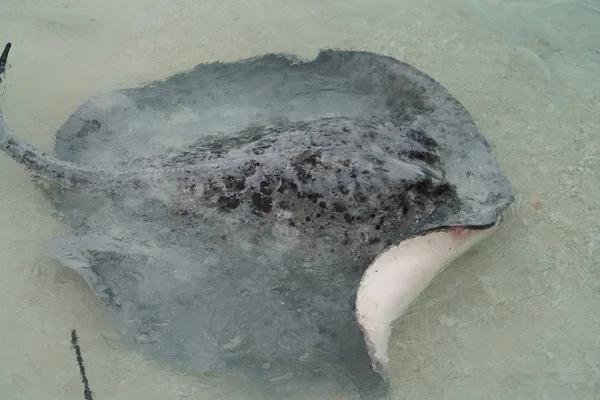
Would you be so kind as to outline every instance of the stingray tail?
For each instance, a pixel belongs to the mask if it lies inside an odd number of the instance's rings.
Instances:
[[[34,175],[47,180],[53,181],[65,186],[72,186],[90,184],[98,182],[101,175],[99,171],[93,168],[87,167],[83,167],[70,163],[62,161],[47,155],[28,144],[15,137],[4,121],[1,108],[0,111],[0,148],[16,161],[29,169]],[[0,75],[4,74],[11,44],[8,42],[0,58]]]
[[[64,186],[75,186],[88,185],[100,182],[101,175],[100,171],[90,167],[84,167],[71,163],[65,162],[49,156],[14,136],[4,120],[0,109],[0,148],[8,155],[16,161],[25,166],[33,174],[43,179],[52,181]]]
[[[4,74],[6,67],[8,56],[11,46],[12,46],[10,42],[8,43],[7,43],[1,55],[0,56],[0,75]],[[0,83],[2,80],[1,75],[0,77]]]

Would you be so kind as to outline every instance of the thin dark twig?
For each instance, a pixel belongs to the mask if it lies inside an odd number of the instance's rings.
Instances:
[[[78,364],[81,376],[82,383],[84,384],[84,400],[93,400],[92,394],[86,374],[80,347],[78,343],[78,338],[75,330],[73,329],[71,333],[71,342],[76,354],[76,357]]]
[[[11,47],[11,43],[10,42],[6,44],[1,56],[0,57],[0,75],[4,73],[5,72],[8,55]]]

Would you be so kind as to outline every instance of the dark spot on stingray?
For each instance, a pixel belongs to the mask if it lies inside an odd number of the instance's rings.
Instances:
[[[290,181],[289,181],[286,179],[281,179],[281,181],[277,190],[278,193],[284,193],[286,190],[290,189]]]
[[[308,193],[310,194],[306,194],[306,197],[312,201],[312,202],[316,204],[318,200],[319,199],[323,197],[323,196],[317,193]]]
[[[234,196],[220,196],[218,200],[218,204],[222,207],[233,209],[237,208],[240,204],[240,199]]]
[[[431,191],[432,196],[450,196],[454,193],[455,189],[451,184],[445,183],[443,184],[434,186]]]
[[[367,52],[327,50],[311,61],[293,62],[288,56],[271,54],[237,62],[203,64],[158,83],[92,96],[58,129],[53,158],[15,139],[0,116],[0,149],[55,187],[47,195],[70,231],[51,246],[52,257],[81,274],[103,301],[118,329],[133,348],[188,374],[238,374],[268,386],[284,375],[310,386],[316,379],[358,392],[363,400],[384,398],[389,389],[384,370],[377,372],[352,308],[363,273],[384,248],[413,236],[449,226],[490,227],[514,199],[513,191],[468,112],[442,87],[422,72],[392,58]],[[294,236],[284,235],[280,228],[288,223]],[[215,110],[236,110],[216,119]],[[287,213],[272,212],[274,203]],[[192,118],[171,118],[183,112]]]
[[[82,125],[80,130],[77,132],[76,136],[80,138],[90,134],[97,134],[99,131],[101,127],[101,123],[96,119],[92,119],[90,120],[84,121],[83,125]]]
[[[271,189],[269,187],[269,183],[265,181],[262,181],[260,185],[260,192],[264,195],[271,195],[272,193]]]
[[[224,179],[224,183],[226,188],[230,190],[233,189],[240,191],[244,189],[245,187],[245,176],[244,178],[236,177],[232,175],[227,175]]]
[[[333,210],[336,212],[341,213],[346,211],[348,209],[345,206],[339,203],[334,203],[333,206]]]
[[[431,137],[425,133],[421,131],[413,129],[410,129],[408,133],[408,137],[420,143],[427,149],[431,151],[433,150],[437,150],[439,146],[435,140]]]
[[[251,198],[253,203],[256,207],[258,209],[263,212],[268,213],[272,210],[272,199],[270,196],[257,192],[253,192]]]
[[[312,154],[310,155],[304,159],[304,162],[307,163],[311,164],[313,167],[317,165],[317,164],[320,160],[320,155],[318,154]]]
[[[306,170],[303,166],[297,164],[294,166],[295,172],[296,170],[298,180],[302,183],[305,184],[309,183],[309,182],[312,178],[312,174]]]
[[[115,295],[112,289],[111,288],[107,288],[103,290],[104,297],[103,295],[103,299],[104,301],[109,307],[113,307],[117,309],[121,309],[121,304],[116,301]]]
[[[255,155],[262,155],[265,151],[266,150],[270,148],[270,143],[259,143],[259,144],[255,146],[252,150]]]
[[[350,190],[342,184],[341,183],[338,187],[338,190],[344,195],[345,195],[349,194]]]

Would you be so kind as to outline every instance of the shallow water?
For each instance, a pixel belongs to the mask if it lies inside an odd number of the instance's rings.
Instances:
[[[418,67],[448,88],[471,112],[484,136],[491,142],[505,174],[514,184],[518,197],[498,232],[442,273],[398,323],[391,340],[391,370],[396,399],[596,399],[600,397],[600,193],[600,2],[592,0],[426,0],[302,0],[206,1],[158,0],[104,1],[0,0],[0,42],[13,41],[8,73],[0,97],[6,121],[22,138],[50,152],[57,128],[90,95],[166,77],[202,62],[237,59],[267,52],[289,52],[312,58],[321,47],[368,50],[387,54]],[[46,245],[65,230],[25,170],[4,156],[0,157],[0,343],[0,399],[86,399],[70,341],[71,328],[77,330],[94,399],[263,399],[268,394],[235,382],[183,376],[145,359],[122,345],[102,306],[80,277],[46,258]],[[323,398],[318,388],[311,388],[298,398]]]

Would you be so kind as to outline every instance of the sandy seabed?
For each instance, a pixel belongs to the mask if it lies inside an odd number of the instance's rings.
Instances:
[[[418,67],[449,89],[472,113],[483,135],[491,142],[505,174],[514,184],[518,197],[497,234],[441,274],[398,323],[391,341],[392,378],[396,399],[591,400],[600,397],[600,101],[600,5],[597,1],[419,0],[256,0],[252,1],[116,0],[0,0],[0,43],[13,42],[10,65],[0,97],[6,121],[20,137],[50,152],[56,130],[89,95],[169,77],[203,62],[235,60],[268,52],[288,52],[312,59],[320,48],[332,47],[382,52]],[[0,157],[0,393],[1,399],[84,399],[83,387],[71,345],[71,329],[77,329],[94,399],[170,400],[175,399],[265,399],[266,393],[234,382],[183,376],[149,361],[123,346],[104,309],[82,278],[46,258],[46,245],[65,230],[25,170],[6,157]],[[298,398],[321,398],[317,388],[304,391]]]

